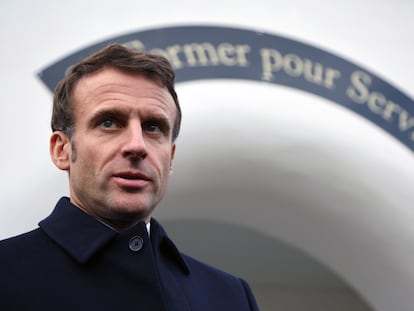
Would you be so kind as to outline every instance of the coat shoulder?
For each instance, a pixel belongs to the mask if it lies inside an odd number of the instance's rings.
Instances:
[[[201,273],[209,275],[220,278],[224,278],[229,280],[232,281],[239,282],[239,278],[235,276],[216,267],[212,266],[186,254],[181,254],[188,265],[191,272],[192,273]]]
[[[183,256],[190,270],[190,280],[189,284],[193,294],[197,292],[200,294],[195,296],[197,296],[198,302],[203,301],[208,305],[211,305],[217,303],[216,310],[222,310],[221,306],[225,306],[229,310],[258,310],[257,304],[252,291],[249,285],[245,280],[207,264],[187,255],[183,255]],[[207,296],[203,295],[208,292]]]
[[[36,229],[14,236],[0,240],[0,252],[4,250],[6,248],[14,248],[23,246],[28,246],[32,245],[35,241],[35,240],[40,239],[43,234],[40,232],[40,228],[36,228]]]
[[[0,259],[3,263],[8,260],[10,260],[17,264],[19,260],[23,260],[24,257],[27,260],[34,256],[38,256],[43,247],[47,244],[50,245],[50,241],[38,227],[37,229],[8,238],[4,239],[0,241]]]

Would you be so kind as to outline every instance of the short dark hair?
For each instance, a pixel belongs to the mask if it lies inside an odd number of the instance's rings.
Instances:
[[[162,56],[152,54],[134,49],[130,49],[118,44],[111,44],[83,59],[78,63],[69,68],[64,78],[58,84],[55,90],[53,102],[53,107],[51,125],[53,131],[59,130],[65,132],[71,139],[74,129],[73,105],[72,100],[73,90],[76,84],[83,76],[96,71],[106,66],[113,67],[124,71],[138,73],[142,74],[167,88],[175,103],[177,110],[176,118],[173,127],[172,138],[173,142],[179,134],[181,122],[181,110],[176,92],[174,88],[175,74],[171,65],[167,59]]]

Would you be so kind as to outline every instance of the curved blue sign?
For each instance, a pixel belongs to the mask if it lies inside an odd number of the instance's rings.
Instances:
[[[86,56],[111,43],[118,43],[131,47],[163,55],[168,58],[175,69],[177,82],[204,79],[241,79],[261,81],[292,87],[321,96],[345,107],[365,117],[395,137],[412,150],[414,150],[414,101],[395,87],[366,69],[331,53],[309,45],[277,35],[243,29],[209,26],[176,26],[136,32],[111,38],[85,48],[57,61],[40,72],[39,76],[49,89],[53,90],[58,82],[64,76],[66,69]]]

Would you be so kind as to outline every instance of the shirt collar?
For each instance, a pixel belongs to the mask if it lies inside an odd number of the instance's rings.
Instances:
[[[71,256],[80,263],[85,263],[95,254],[114,239],[119,233],[97,220],[90,216],[70,202],[69,198],[64,197],[59,200],[51,214],[39,223],[39,227],[53,240],[59,245]],[[155,219],[151,219],[151,223],[146,225],[143,221],[135,226],[143,226],[142,230],[147,231],[150,235],[153,246],[159,249],[163,255],[172,259],[182,270],[186,275],[190,272],[187,264],[173,242],[168,237],[166,233],[162,227]]]

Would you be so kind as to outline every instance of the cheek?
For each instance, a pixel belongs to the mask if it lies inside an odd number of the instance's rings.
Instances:
[[[171,150],[170,150],[163,152],[162,156],[159,159],[159,167],[164,179],[168,179],[169,175],[170,176],[172,168],[172,163]]]
[[[88,178],[93,176],[95,167],[99,164],[99,155],[101,152],[96,149],[98,148],[87,148],[83,145],[78,143],[72,143],[72,151],[71,155],[72,165],[71,170],[78,176],[83,176],[83,178]]]

